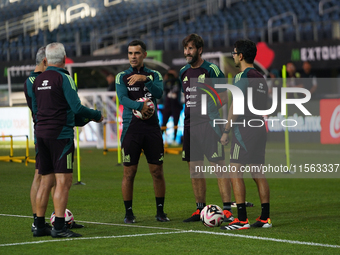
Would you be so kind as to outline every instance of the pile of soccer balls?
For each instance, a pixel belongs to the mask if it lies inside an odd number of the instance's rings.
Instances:
[[[221,225],[223,223],[224,217],[223,211],[219,206],[215,205],[208,205],[204,207],[200,214],[200,218],[204,226],[209,227],[217,227]]]
[[[66,209],[65,212],[65,224],[71,225],[74,221],[74,217],[72,213],[69,209]],[[54,226],[55,218],[55,213],[54,211],[51,215],[50,220],[51,225]]]

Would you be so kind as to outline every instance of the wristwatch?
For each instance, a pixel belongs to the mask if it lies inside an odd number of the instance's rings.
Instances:
[[[222,132],[228,134],[230,133],[230,129],[228,130],[227,131],[226,129]]]
[[[152,81],[151,80],[149,76],[146,76],[146,82]]]

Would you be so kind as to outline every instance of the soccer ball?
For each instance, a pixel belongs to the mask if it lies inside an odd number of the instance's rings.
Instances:
[[[74,217],[72,213],[69,209],[66,209],[65,212],[65,224],[71,225],[74,221]],[[54,211],[51,215],[50,219],[51,225],[53,225],[54,227],[55,217],[55,213]]]
[[[153,102],[149,99],[145,97],[141,98],[139,98],[139,99],[135,101],[139,102],[143,102],[147,101],[147,105],[151,108],[153,109],[153,111],[151,115],[150,115],[146,118],[144,118],[140,111],[134,109],[133,111],[132,111],[135,116],[139,119],[144,120],[148,119],[154,114],[155,110],[155,106]]]
[[[223,223],[224,217],[223,211],[219,206],[215,205],[208,205],[204,207],[200,214],[201,222],[202,220],[203,225],[207,227],[217,227],[221,225]]]

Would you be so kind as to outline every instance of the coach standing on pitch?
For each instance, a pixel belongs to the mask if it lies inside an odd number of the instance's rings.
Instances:
[[[248,121],[256,119],[264,123],[263,117],[253,114],[249,109],[247,103],[245,106],[245,115],[233,115],[233,108],[234,102],[232,102],[228,116],[228,121],[221,139],[221,143],[225,145],[229,142],[229,132],[233,127],[233,135],[230,153],[230,167],[237,171],[231,171],[230,176],[236,201],[238,213],[238,218],[226,226],[222,226],[221,229],[226,230],[232,230],[249,229],[250,225],[247,216],[245,201],[246,192],[243,177],[243,172],[239,171],[248,163],[250,167],[254,166],[261,170],[261,166],[265,161],[265,151],[267,136],[265,124],[260,127],[248,126]],[[248,98],[247,92],[248,88],[252,88],[253,94],[253,107],[258,110],[267,110],[268,87],[266,82],[261,73],[254,68],[253,64],[257,51],[255,43],[249,40],[240,40],[235,42],[232,54],[236,67],[241,68],[241,73],[237,74],[234,80],[234,85],[241,89],[245,98]],[[269,216],[269,186],[264,174],[260,171],[251,173],[254,180],[258,188],[262,209],[261,215],[251,227],[270,228],[272,225]],[[235,124],[231,127],[231,121]],[[237,98],[232,99],[237,101]]]
[[[154,102],[156,112],[157,111],[156,99],[160,99],[163,94],[163,85],[161,73],[149,69],[144,66],[143,62],[147,55],[146,46],[141,40],[134,40],[128,44],[128,56],[131,67],[116,76],[116,89],[120,103],[124,106],[123,117],[123,131],[121,137],[124,171],[122,186],[122,193],[126,212],[124,220],[125,223],[135,223],[135,217],[132,210],[133,188],[134,180],[137,170],[139,160],[142,149],[146,157],[153,180],[157,209],[156,220],[162,222],[170,221],[164,212],[165,182],[163,172],[163,167],[164,147],[157,112],[150,116],[154,111],[147,106],[147,102],[137,102],[138,99],[145,97]],[[135,117],[131,111],[138,110],[146,118],[151,117],[145,120],[142,120]]]
[[[34,232],[34,236],[43,236],[50,235],[53,237],[78,237],[82,235],[69,231],[65,225],[65,219],[64,215],[67,204],[69,191],[72,184],[74,141],[75,114],[100,123],[103,119],[100,111],[90,109],[82,105],[78,96],[76,86],[73,80],[65,69],[65,63],[66,55],[64,46],[60,43],[52,43],[46,46],[46,57],[48,64],[46,71],[38,76],[35,80],[33,86],[32,108],[36,118],[35,132],[39,153],[40,163],[39,172],[42,176],[41,181],[36,200],[37,228]],[[45,226],[45,214],[51,188],[56,183],[55,192],[53,198],[55,213],[55,222],[54,226],[51,230]]]
[[[183,221],[186,222],[200,221],[200,212],[206,205],[206,182],[204,173],[195,171],[197,166],[204,166],[204,154],[212,166],[225,166],[224,153],[224,149],[220,141],[222,133],[220,127],[212,127],[211,120],[215,118],[221,118],[217,108],[209,109],[211,112],[207,115],[201,115],[201,104],[199,91],[206,91],[198,88],[206,83],[205,79],[225,78],[224,73],[215,65],[201,58],[203,51],[204,41],[198,34],[189,34],[183,41],[184,55],[188,64],[180,70],[180,78],[182,87],[185,97],[185,109],[184,130],[182,160],[188,162],[192,185],[196,202],[196,211],[188,218]],[[223,204],[224,221],[231,221],[234,219],[231,211],[231,193],[230,180],[219,173],[218,178],[218,185]],[[226,90],[219,93],[226,93]]]
[[[35,69],[26,80],[24,84],[24,92],[27,104],[30,109],[32,113],[32,117],[35,126],[35,117],[32,110],[32,93],[33,95],[32,89],[33,83],[36,77],[46,70],[47,66],[47,62],[45,52],[46,47],[44,46],[39,48],[36,55],[36,65]],[[36,195],[39,188],[40,183],[41,179],[41,175],[38,173],[39,167],[39,163],[38,150],[36,142],[36,137],[34,137],[35,149],[35,154],[36,152],[35,158],[36,162],[35,165],[35,172],[30,192],[30,197],[33,215],[34,221],[32,225],[32,232],[36,229]],[[47,227],[51,228],[47,222],[46,224]],[[52,197],[54,193],[54,189],[52,189]]]

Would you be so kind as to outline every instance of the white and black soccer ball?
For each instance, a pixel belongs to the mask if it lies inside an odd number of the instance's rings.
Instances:
[[[153,109],[152,115],[151,113],[147,118],[144,118],[140,111],[133,109],[132,111],[134,115],[135,117],[136,115],[136,118],[143,120],[149,119],[154,113],[155,111],[155,106],[153,102],[149,99],[145,97],[141,98],[140,98],[135,101],[139,102],[143,102],[147,101],[147,105],[151,108]]]
[[[200,214],[200,218],[204,226],[209,227],[217,227],[221,225],[223,223],[224,217],[223,211],[219,206],[215,205],[208,205],[204,207]]]
[[[74,217],[72,212],[68,209],[66,209],[65,212],[65,224],[71,225],[74,221]],[[52,212],[50,219],[50,224],[54,226],[55,218],[55,212]]]

